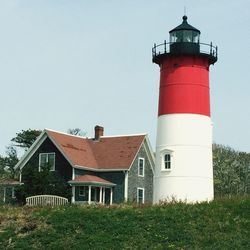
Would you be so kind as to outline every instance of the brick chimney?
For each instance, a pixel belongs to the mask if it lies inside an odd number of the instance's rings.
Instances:
[[[97,125],[95,127],[95,138],[93,139],[98,140],[99,140],[102,135],[103,137],[104,131],[104,127]]]

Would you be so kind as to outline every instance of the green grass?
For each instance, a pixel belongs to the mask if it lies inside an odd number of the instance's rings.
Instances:
[[[250,198],[233,198],[206,203],[191,205],[180,203],[165,204],[160,206],[147,206],[141,207],[129,205],[123,205],[111,207],[89,207],[75,206],[32,208],[24,207],[0,206],[0,249],[214,249],[250,249]]]

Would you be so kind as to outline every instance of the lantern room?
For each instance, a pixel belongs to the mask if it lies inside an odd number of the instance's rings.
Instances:
[[[187,15],[183,15],[183,20],[181,24],[175,28],[169,31],[169,43],[165,39],[164,43],[157,45],[155,43],[153,49],[152,47],[153,62],[160,65],[167,57],[179,55],[186,55],[190,56],[190,55],[202,57],[201,56],[208,58],[210,64],[214,64],[217,60],[217,47],[213,46],[212,43],[208,44],[200,42],[200,36],[201,32],[197,29],[189,24],[187,21]]]
[[[187,23],[187,16],[183,16],[183,20],[182,24],[178,26],[169,32],[170,36],[170,53],[179,54],[184,54],[182,53],[189,54],[195,54],[200,52],[199,37],[200,39],[200,31]]]
[[[170,44],[183,42],[195,43],[199,43],[200,31],[187,23],[187,16],[183,16],[183,20],[182,24],[173,29],[169,32],[170,36]]]

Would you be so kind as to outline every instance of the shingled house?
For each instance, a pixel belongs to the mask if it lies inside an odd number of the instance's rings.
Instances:
[[[40,135],[16,166],[20,171],[20,182],[22,182],[22,170],[29,164],[41,171],[43,166],[49,163],[52,171],[56,171],[72,187],[72,203],[101,203],[105,204],[120,203],[126,201],[142,203],[146,202],[151,203],[153,194],[153,183],[154,157],[147,134],[115,136],[103,136],[104,127],[95,126],[95,138],[89,138],[67,134],[47,129]]]

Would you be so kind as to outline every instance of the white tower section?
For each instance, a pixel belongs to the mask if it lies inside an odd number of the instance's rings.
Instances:
[[[167,115],[161,115],[158,119],[156,150],[156,163],[154,183],[154,203],[167,200],[178,200],[190,202],[194,202],[209,201],[213,199],[213,179],[212,156],[212,126],[210,117],[202,115],[192,114],[171,114]]]

